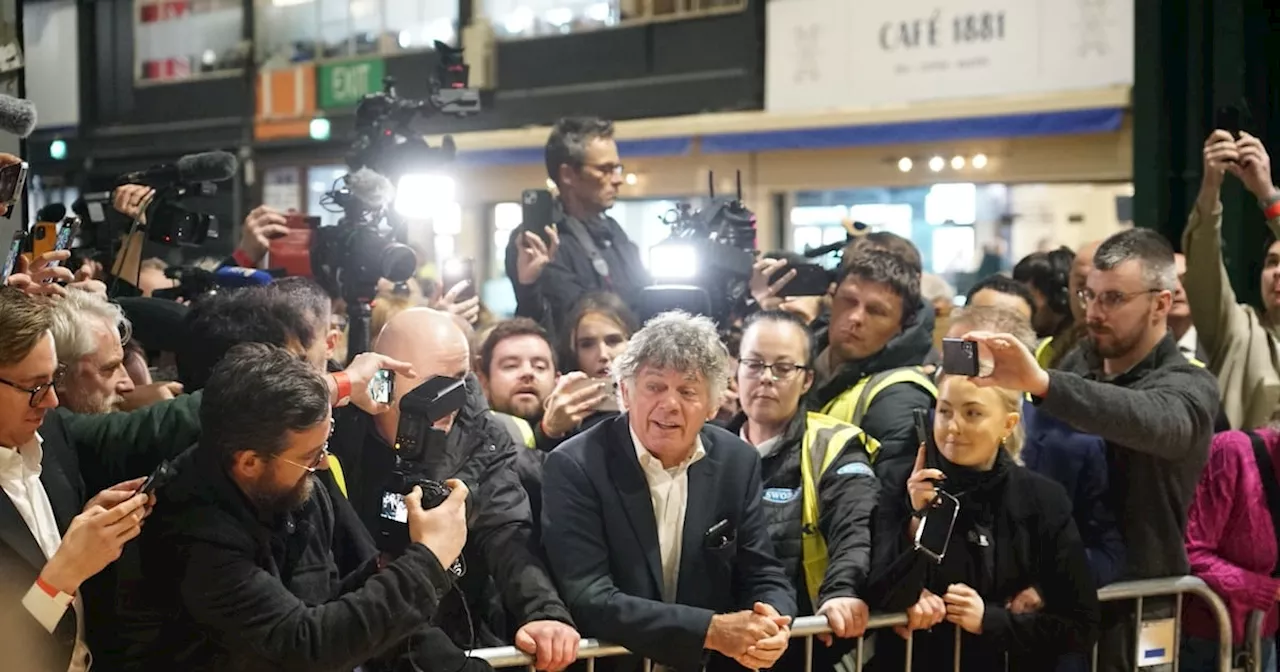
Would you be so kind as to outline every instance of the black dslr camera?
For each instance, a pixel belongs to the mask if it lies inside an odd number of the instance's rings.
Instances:
[[[405,498],[418,485],[422,490],[422,508],[430,509],[442,504],[452,491],[449,487],[429,477],[428,460],[444,451],[446,434],[432,425],[462,408],[467,398],[464,380],[436,375],[405,395],[399,402],[400,416],[394,447],[396,451],[395,465],[384,484],[377,540],[379,550],[392,555],[400,555],[410,542],[408,531],[408,513]],[[456,576],[462,576],[466,571],[460,556],[450,569]]]

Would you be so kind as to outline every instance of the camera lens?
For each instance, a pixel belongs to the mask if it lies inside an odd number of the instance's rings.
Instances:
[[[416,255],[410,247],[399,243],[389,243],[382,252],[382,276],[394,283],[405,282],[414,275],[417,267]]]

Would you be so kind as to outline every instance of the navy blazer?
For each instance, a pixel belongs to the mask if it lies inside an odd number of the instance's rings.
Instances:
[[[716,654],[710,661],[703,650],[712,615],[751,609],[755,601],[769,604],[785,615],[796,615],[795,591],[774,553],[761,508],[761,467],[757,451],[735,435],[708,424],[700,432],[706,456],[688,467],[689,497],[685,518],[676,603],[665,603],[657,528],[649,490],[628,429],[628,414],[594,426],[559,446],[545,461],[543,481],[543,543],[561,594],[584,635],[619,645],[658,663],[682,670],[696,671],[709,662],[719,669],[733,662]],[[706,533],[724,519],[734,532],[732,541],[718,545]],[[616,670],[637,669],[640,659],[629,657],[615,662],[597,661]]]

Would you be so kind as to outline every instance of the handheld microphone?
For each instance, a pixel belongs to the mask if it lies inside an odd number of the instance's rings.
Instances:
[[[0,130],[24,138],[28,137],[36,127],[37,121],[37,115],[35,106],[31,101],[0,94]]]
[[[188,184],[204,182],[216,182],[232,179],[238,170],[238,162],[235,156],[226,152],[216,151],[183,156],[173,164],[161,164],[142,171],[136,171],[122,175],[118,180],[121,184],[142,184],[150,186],[164,186],[174,184]]]
[[[214,283],[221,287],[228,288],[233,288],[268,285],[274,281],[274,277],[266,271],[233,266],[222,266],[213,271],[212,276]]]

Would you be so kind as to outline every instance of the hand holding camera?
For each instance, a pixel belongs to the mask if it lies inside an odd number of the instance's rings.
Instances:
[[[442,485],[450,491],[441,500],[442,489],[428,488],[432,492],[424,492],[422,485],[415,485],[412,491],[405,497],[410,539],[429,548],[445,568],[449,568],[459,559],[467,538],[466,501],[469,491],[461,480],[449,479]]]

